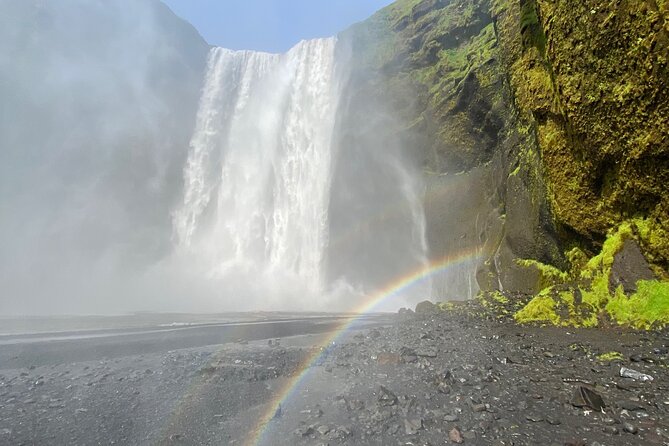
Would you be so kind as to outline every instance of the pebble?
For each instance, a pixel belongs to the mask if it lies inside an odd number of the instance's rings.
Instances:
[[[637,434],[638,432],[638,428],[634,425],[628,422],[625,422],[623,425],[623,430],[628,433],[633,434]]]
[[[305,426],[307,427],[302,427],[295,430],[294,433],[297,436],[306,437],[310,435],[314,432],[313,428],[310,426]]]
[[[480,403],[482,404],[472,404],[472,410],[475,412],[485,412],[487,407],[485,406],[487,405]]]
[[[561,420],[556,418],[550,417],[546,417],[546,421],[551,425],[556,426],[561,424],[562,422]]]
[[[404,422],[405,429],[405,433],[408,435],[415,435],[418,431],[422,429],[423,425],[423,420],[421,419],[405,419]]]
[[[529,414],[525,416],[526,420],[533,422],[539,422],[544,421],[544,417],[541,416],[537,414]]]
[[[456,426],[449,431],[449,440],[454,443],[459,444],[463,443],[464,439],[461,430]]]
[[[620,432],[618,428],[614,426],[606,426],[603,428],[603,432],[613,435],[618,435]]]

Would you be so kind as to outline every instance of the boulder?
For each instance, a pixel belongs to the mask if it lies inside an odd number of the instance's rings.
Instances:
[[[435,304],[428,300],[426,300],[421,302],[416,305],[415,313],[418,314],[434,314],[439,312],[440,310]]]
[[[636,283],[640,280],[651,280],[655,278],[653,273],[638,244],[634,239],[626,239],[622,247],[614,257],[609,280],[609,288],[612,293],[621,285],[626,295],[632,294],[637,291]]]

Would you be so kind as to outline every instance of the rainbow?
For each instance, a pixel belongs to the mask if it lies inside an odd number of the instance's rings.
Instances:
[[[469,260],[480,255],[480,251],[472,249],[447,256],[423,266],[391,282],[384,288],[369,296],[359,308],[352,312],[356,315],[349,319],[345,319],[337,329],[322,343],[320,347],[325,347],[334,343],[346,333],[353,324],[364,315],[371,312],[384,301],[399,294],[403,291],[422,281],[451,267]],[[271,441],[264,441],[272,421],[280,408],[299,390],[309,374],[312,367],[323,355],[325,348],[315,348],[313,353],[306,358],[298,368],[299,372],[294,375],[276,394],[266,411],[250,434],[246,444],[251,445],[271,444]]]

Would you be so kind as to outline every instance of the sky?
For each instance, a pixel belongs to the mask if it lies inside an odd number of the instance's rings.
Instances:
[[[392,0],[163,0],[177,15],[191,23],[209,44],[236,50],[245,49],[270,52],[284,52],[301,40],[334,35],[351,25],[368,17],[378,10],[392,2]]]

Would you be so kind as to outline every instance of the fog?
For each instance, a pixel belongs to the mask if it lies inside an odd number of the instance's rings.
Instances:
[[[0,244],[0,283],[2,287],[0,313],[108,312],[128,305],[133,298],[124,296],[127,274],[163,255],[169,249],[170,223],[165,217],[181,186],[181,167],[194,116],[207,46],[196,33],[159,3],[146,1],[121,2],[70,0],[58,1],[0,1],[0,94],[3,98],[0,114]]]
[[[361,115],[348,91],[346,43],[339,43],[327,60],[307,55],[262,56],[257,90],[247,82],[249,53],[235,53],[241,61],[228,77],[213,78],[209,47],[192,28],[156,1],[63,0],[59,1],[0,1],[0,216],[0,314],[112,314],[132,311],[341,310],[357,308],[366,296],[424,263],[426,255],[421,199],[423,188],[414,161],[404,156],[402,146],[380,130],[393,123],[381,104],[374,104],[372,121],[354,124],[350,117]],[[425,284],[415,294],[386,304],[385,310],[426,296]],[[332,80],[315,86],[330,72]],[[325,96],[324,104],[312,102]]]

